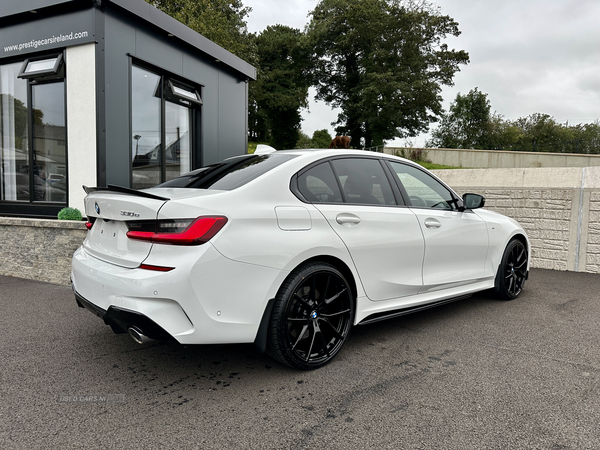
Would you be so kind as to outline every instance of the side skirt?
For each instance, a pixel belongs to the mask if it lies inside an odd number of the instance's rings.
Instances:
[[[455,297],[428,304],[416,306],[408,308],[377,313],[368,316],[357,324],[360,325],[365,325],[413,313],[436,307],[445,304],[450,303],[468,298],[472,296],[472,294],[469,294]]]

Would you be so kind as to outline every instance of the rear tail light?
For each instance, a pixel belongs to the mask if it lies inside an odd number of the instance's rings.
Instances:
[[[166,272],[170,271],[174,269],[173,267],[159,266],[146,264],[142,264],[141,263],[140,268],[145,270],[149,270],[161,272]]]
[[[216,234],[221,230],[228,220],[225,216],[201,216],[195,219],[183,219],[150,221],[128,222],[128,227],[127,238],[142,240],[158,243],[181,245],[200,245],[206,243]]]
[[[87,230],[90,230],[93,226],[94,222],[96,221],[96,217],[88,217],[88,219],[86,223],[85,224]]]

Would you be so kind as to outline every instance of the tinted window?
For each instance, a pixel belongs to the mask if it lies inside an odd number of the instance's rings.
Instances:
[[[332,161],[333,166],[343,189],[345,197],[346,203],[377,205],[395,205],[396,203],[391,187],[379,160],[364,158],[349,158],[347,159],[336,159]]]
[[[283,163],[297,156],[295,155],[268,154],[270,155],[246,155],[228,159],[220,163],[210,165],[186,174],[161,184],[156,187],[175,187],[205,189],[228,190],[233,190],[255,179]]]
[[[447,188],[425,172],[411,166],[405,164],[390,162],[390,165],[408,194],[412,206],[417,207],[443,209],[454,210],[457,206],[453,196]]]
[[[343,200],[330,165],[326,162],[313,167],[298,177],[298,186],[299,190],[306,200],[312,203],[341,203]]]

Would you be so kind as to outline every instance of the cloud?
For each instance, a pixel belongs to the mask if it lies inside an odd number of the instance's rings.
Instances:
[[[469,51],[471,62],[455,76],[455,85],[442,90],[446,110],[459,92],[464,94],[476,87],[488,94],[493,110],[512,120],[534,113],[547,113],[560,122],[589,123],[600,117],[600,3],[596,0],[481,0],[468,2],[464,0],[438,0],[442,12],[456,19],[462,33],[458,38],[450,37],[447,41],[449,47]],[[279,23],[303,29],[308,14],[317,4],[317,0],[245,0],[244,4],[254,8],[248,21],[251,31],[260,31],[268,25]],[[310,135],[317,129],[327,128],[333,132],[330,122],[335,121],[337,114],[326,105],[310,101],[311,114],[304,113],[303,131]],[[415,144],[422,145],[427,137],[422,135]]]
[[[303,30],[305,25],[308,21],[308,12],[313,10],[317,3],[317,0],[243,0],[244,5],[252,8],[248,21],[248,28],[250,32],[259,32],[263,30],[268,26],[279,24],[285,25]]]

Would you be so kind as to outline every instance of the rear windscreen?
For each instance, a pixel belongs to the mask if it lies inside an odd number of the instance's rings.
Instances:
[[[287,154],[270,154],[266,155],[245,155],[228,159],[219,163],[213,164],[183,175],[161,184],[155,187],[211,189],[220,190],[233,190],[255,179],[296,156]]]

